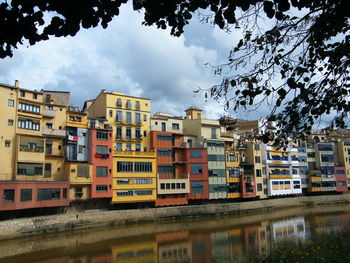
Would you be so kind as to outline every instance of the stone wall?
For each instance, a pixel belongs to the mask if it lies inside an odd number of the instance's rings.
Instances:
[[[54,232],[62,232],[81,229],[87,229],[106,226],[123,226],[136,223],[189,218],[195,217],[218,216],[249,213],[257,213],[263,210],[288,208],[302,206],[314,206],[332,204],[350,203],[350,194],[337,195],[307,196],[263,200],[244,202],[217,204],[211,204],[173,207],[153,208],[126,210],[115,210],[109,211],[93,210],[48,216],[0,221],[0,240],[31,236]]]

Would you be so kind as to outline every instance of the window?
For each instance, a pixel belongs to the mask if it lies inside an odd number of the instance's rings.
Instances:
[[[126,102],[126,107],[127,109],[131,109],[131,102],[132,101],[128,100]]]
[[[118,98],[117,101],[117,107],[122,107],[122,99]]]
[[[53,129],[53,123],[46,123],[46,129]]]
[[[35,105],[31,104],[24,103],[20,102],[18,106],[18,109],[21,111],[31,112],[36,113],[40,113],[40,106]]]
[[[212,139],[216,139],[217,137],[216,132],[216,128],[212,128],[211,131],[211,137]]]
[[[47,106],[47,110],[52,111],[53,111],[53,106]],[[62,110],[61,108],[60,110]]]
[[[227,161],[231,162],[235,162],[238,161],[238,158],[236,158],[236,154],[234,152],[231,152],[227,153]]]
[[[256,151],[260,151],[260,145],[258,144],[254,144],[254,150]]]
[[[171,165],[167,165],[163,164],[165,165],[158,165],[158,173],[161,174],[173,174],[173,166]]]
[[[260,157],[261,156],[255,156],[255,163],[260,163],[261,162]]]
[[[118,139],[122,139],[122,127],[121,126],[117,126],[116,133],[116,138]]]
[[[8,126],[13,126],[14,121],[12,119],[8,119]]]
[[[126,143],[126,151],[131,151],[132,149],[132,147],[131,143]]]
[[[78,177],[82,177],[89,178],[89,166],[78,166],[78,171],[77,175]]]
[[[40,129],[40,123],[39,121],[35,121],[30,119],[18,119],[18,128],[21,129],[34,130],[39,131]]]
[[[261,177],[262,175],[261,174],[261,170],[260,169],[256,169],[256,177]]]
[[[192,150],[190,155],[192,159],[193,158],[202,158],[202,151],[198,150]]]
[[[195,163],[196,164],[191,164],[191,173],[194,174],[202,174],[203,170],[202,172],[202,165],[200,162],[199,164]]]
[[[5,140],[5,147],[10,147],[11,143],[11,141],[9,140]]]
[[[263,184],[259,183],[257,185],[257,191],[262,191],[262,185]]]
[[[102,131],[98,130],[96,133],[96,138],[100,140],[107,140],[108,138],[108,132],[106,131]]]
[[[152,172],[152,162],[135,162],[134,165],[135,167],[134,171],[137,172]]]
[[[223,161],[221,162],[225,161],[225,155],[221,155],[209,154],[208,157],[208,161]]]
[[[123,120],[122,115],[122,111],[117,111],[116,120],[118,122],[122,122]]]
[[[315,170],[316,168],[316,162],[308,162],[308,166],[310,170]]]
[[[84,153],[85,145],[78,145],[78,153]]]
[[[314,149],[314,143],[310,142],[307,143],[307,148],[310,149]]]
[[[126,127],[126,139],[129,140],[131,139],[131,127]]]
[[[17,174],[20,175],[30,176],[41,175],[43,174],[43,164],[41,163],[29,163],[19,162],[17,166]]]
[[[5,189],[3,193],[4,193],[3,197],[3,201],[6,202],[14,202],[15,194],[15,190],[13,189]]]
[[[148,131],[144,130],[143,135],[145,137],[147,137],[147,132]]]
[[[14,107],[14,100],[10,99],[8,99],[8,106],[10,107]]]
[[[341,169],[337,169],[336,172],[336,174],[343,175],[345,175],[345,170]]]
[[[224,169],[210,169],[209,172],[209,177],[226,177],[226,170]]]
[[[109,117],[113,117],[113,110],[109,110]]]
[[[108,189],[107,185],[96,185],[96,192],[107,192],[108,190]]]
[[[144,115],[143,118],[144,116],[143,120],[146,121],[147,121],[147,115],[145,113]]]
[[[166,134],[157,134],[157,140],[162,141],[172,141],[172,135]]]
[[[134,184],[152,184],[152,179],[150,178],[145,178],[141,179],[139,178],[135,178],[133,181]]]
[[[158,148],[157,153],[158,156],[169,157],[173,156],[172,155],[172,149],[168,148]]]
[[[328,155],[322,154],[321,157],[321,161],[324,162],[329,162],[333,163],[334,161],[334,156],[332,155]]]
[[[140,103],[141,102],[137,101],[136,100],[135,105],[136,110],[139,110],[140,108]]]
[[[60,189],[38,189],[37,194],[37,199],[38,201],[51,200],[55,200],[60,199]]]
[[[122,151],[122,143],[117,143],[117,151]]]
[[[338,184],[339,187],[346,186],[346,181],[339,181]]]
[[[96,154],[108,154],[108,146],[101,146],[97,145],[96,148]]]
[[[108,175],[108,167],[102,166],[97,166],[96,169],[96,176],[99,177],[107,177]]]
[[[63,196],[62,196],[65,200],[67,197],[67,188],[63,188]]]
[[[179,130],[179,124],[177,123],[172,123],[172,129],[175,130]]]
[[[126,112],[126,123],[131,123],[132,122],[131,119],[131,112]]]
[[[32,199],[32,189],[21,189],[20,196],[20,201],[24,202],[25,201],[31,201]]]
[[[35,93],[33,93],[32,96],[33,99],[37,99],[37,94]]]
[[[137,124],[141,124],[141,114],[139,113],[135,113],[135,123]]]
[[[307,155],[308,158],[315,158],[315,152],[308,152]]]
[[[139,128],[135,128],[135,134],[136,140],[141,140],[142,139],[141,136],[142,138],[141,133],[141,129]]]
[[[51,170],[52,166],[51,163],[45,163],[45,167],[44,176],[47,177],[51,177]]]
[[[225,145],[224,142],[216,141],[209,141],[208,139],[207,144],[207,146],[210,147],[219,148],[217,147],[224,148]]]
[[[166,124],[167,123],[163,122],[161,124],[161,130],[165,132],[166,130]]]
[[[133,162],[118,161],[117,164],[117,172],[132,172],[133,170]]]
[[[135,144],[135,151],[140,152],[141,150],[141,144]]]
[[[239,177],[240,175],[240,168],[236,167],[231,167],[227,168],[227,169],[229,173],[229,177]]]
[[[318,150],[321,151],[333,151],[333,147],[332,144],[318,144]]]

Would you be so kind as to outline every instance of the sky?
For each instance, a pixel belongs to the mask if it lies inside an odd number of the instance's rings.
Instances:
[[[143,18],[142,14],[132,10],[131,5],[123,5],[120,11],[120,15],[113,20],[106,29],[99,27],[91,29],[81,29],[75,37],[52,38],[48,41],[40,42],[32,46],[24,45],[15,50],[13,57],[0,60],[0,83],[14,84],[15,79],[19,81],[22,88],[34,90],[62,90],[71,92],[71,104],[81,108],[85,100],[95,98],[101,90],[122,92],[128,95],[144,97],[151,99],[152,114],[160,111],[179,116],[183,116],[186,108],[193,105],[203,109],[207,118],[218,118],[223,115],[229,115],[223,109],[223,102],[218,103],[209,98],[205,100],[204,93],[193,93],[199,87],[205,89],[220,82],[220,78],[214,76],[212,69],[204,64],[216,65],[225,61],[231,49],[240,38],[242,32],[227,33],[209,24],[199,22],[198,17],[194,17],[189,25],[185,27],[185,33],[179,38],[171,36],[169,31],[141,25]],[[232,117],[246,118],[255,118],[243,112]]]

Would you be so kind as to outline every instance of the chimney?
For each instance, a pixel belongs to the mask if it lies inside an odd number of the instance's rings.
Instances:
[[[15,88],[19,88],[19,81],[17,80],[15,80]]]

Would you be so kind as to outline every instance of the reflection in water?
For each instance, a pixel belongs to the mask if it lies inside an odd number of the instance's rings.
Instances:
[[[81,247],[67,251],[56,248],[53,253],[43,251],[40,256],[34,253],[4,258],[0,258],[1,263],[10,262],[64,263],[179,263],[240,262],[244,261],[247,254],[253,249],[261,253],[267,253],[283,240],[312,240],[323,233],[343,230],[350,227],[350,211],[345,212],[328,214],[314,214],[294,217],[257,221],[248,224],[228,226],[216,219],[205,221],[204,225],[198,228],[191,227],[182,230],[149,234],[122,238],[116,238],[101,242],[97,242],[92,245],[97,251],[85,250]],[[226,218],[224,222],[229,222],[230,218]],[[199,221],[198,225],[203,224]]]

